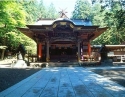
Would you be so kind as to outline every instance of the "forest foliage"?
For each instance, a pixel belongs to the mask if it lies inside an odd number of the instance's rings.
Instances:
[[[76,3],[75,8],[72,14],[72,18],[78,18],[83,19],[81,18],[86,18],[92,21],[93,25],[97,25],[101,27],[109,27],[109,29],[97,38],[94,40],[90,42],[93,44],[103,44],[103,43],[112,45],[113,44],[122,44],[125,40],[125,16],[124,18],[125,12],[125,0],[91,0],[91,2],[90,2],[87,0],[77,0]]]
[[[56,18],[58,17],[58,13],[57,13],[55,8],[53,4],[51,3],[49,7],[47,9],[44,5],[42,0],[12,0],[8,1],[0,1],[0,46],[2,46],[3,45],[8,47],[7,49],[10,51],[16,50],[20,42],[21,43],[25,45],[27,51],[30,51],[30,53],[36,53],[36,43],[32,40],[23,34],[18,30],[17,31],[17,27],[26,27],[25,25],[29,24],[33,24],[34,23],[40,18]],[[31,46],[32,44],[32,48]]]
[[[57,12],[53,3],[51,3],[49,7],[46,7],[43,2],[43,0],[12,0],[8,1],[0,1],[0,46],[4,45],[8,47],[10,50],[14,49],[12,50],[16,49],[19,43],[20,42],[25,45],[25,46],[28,51],[33,51],[31,52],[36,53],[34,48],[33,47],[36,47],[36,43],[32,40],[17,30],[16,27],[25,27],[26,24],[32,24],[35,22],[40,18],[58,18],[58,12]],[[101,27],[109,27],[109,29],[97,38],[94,40],[90,42],[93,44],[103,44],[101,43],[110,44],[123,44],[121,43],[125,41],[125,1],[123,0],[91,0],[91,2],[89,2],[86,0],[77,0],[73,11],[72,12],[72,17],[70,18],[77,19],[88,19],[92,21],[93,25],[98,25]]]

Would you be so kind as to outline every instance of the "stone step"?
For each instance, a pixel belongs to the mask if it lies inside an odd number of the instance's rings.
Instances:
[[[78,62],[49,62],[48,65],[49,63],[49,67],[73,67],[80,66]]]
[[[78,62],[33,62],[35,63],[30,63],[30,66],[33,67],[73,67],[80,66]]]

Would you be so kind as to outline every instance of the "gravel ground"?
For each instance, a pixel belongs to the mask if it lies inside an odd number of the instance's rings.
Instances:
[[[17,83],[26,78],[40,70],[42,69],[39,68],[34,69],[32,68],[24,69],[20,69],[8,68],[0,68],[0,92],[4,90]]]
[[[92,71],[107,78],[125,87],[125,68],[120,68],[122,69],[94,69],[90,70]]]

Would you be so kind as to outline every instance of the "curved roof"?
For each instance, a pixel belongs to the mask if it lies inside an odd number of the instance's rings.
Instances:
[[[51,25],[56,22],[64,21],[73,23],[75,25],[79,25],[88,26],[92,26],[92,22],[90,20],[84,19],[71,19],[63,18],[59,18],[55,20],[51,19],[43,19],[38,21],[33,25]]]
[[[54,21],[62,20],[66,21],[70,21],[73,22],[69,19],[65,18],[58,18]]]
[[[8,47],[6,46],[0,46],[0,49],[6,49]]]
[[[81,25],[88,26],[92,26],[92,22],[90,20],[84,19],[74,19],[76,20],[71,20],[73,21],[75,25]]]

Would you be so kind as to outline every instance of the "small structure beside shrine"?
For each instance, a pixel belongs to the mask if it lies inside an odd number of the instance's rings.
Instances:
[[[113,60],[111,61],[115,63],[116,62],[120,63],[125,62],[125,45],[123,44],[119,45],[105,45],[108,51],[107,53],[108,59],[109,59]],[[93,56],[94,60],[96,61],[100,61],[101,60],[100,56],[99,51],[101,47],[101,45],[92,45],[91,48],[92,48],[91,53],[92,51],[91,56]]]
[[[4,60],[2,59],[4,59],[4,54],[7,47],[8,46],[0,46],[0,50],[2,50],[0,56],[1,54],[0,59]]]

